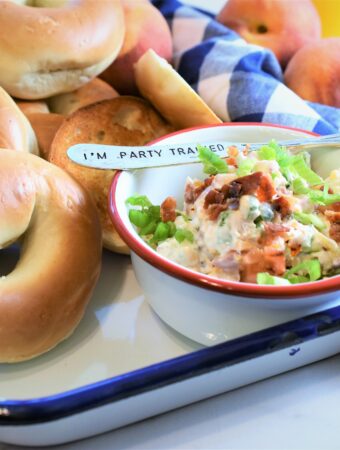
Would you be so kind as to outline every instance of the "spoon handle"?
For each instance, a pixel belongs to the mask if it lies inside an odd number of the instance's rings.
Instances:
[[[67,152],[69,158],[76,163],[85,166],[100,169],[105,169],[126,170],[185,164],[198,162],[198,143],[168,144],[161,143],[144,146],[119,146],[92,144],[78,144],[69,148]],[[304,138],[287,141],[282,141],[278,143],[285,146],[295,153],[324,145],[331,146],[340,146],[340,133],[326,136],[309,138]],[[250,150],[255,150],[264,145],[266,143],[250,143],[217,141],[215,142],[201,142],[200,144],[207,147],[221,157],[226,157],[227,153],[228,147],[235,146],[241,149],[250,144]]]

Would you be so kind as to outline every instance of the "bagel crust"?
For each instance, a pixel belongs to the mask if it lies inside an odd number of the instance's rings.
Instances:
[[[115,170],[100,170],[77,165],[69,159],[66,152],[69,147],[81,143],[91,143],[134,146],[143,145],[174,130],[157,112],[148,102],[140,98],[129,96],[122,96],[109,100],[105,100],[80,109],[65,119],[54,138],[49,155],[49,161],[63,168],[78,180],[91,194],[99,211],[103,234],[103,243],[106,248],[119,253],[128,253],[128,249],[114,228],[108,212],[107,206],[109,190]]]
[[[87,83],[109,66],[116,57],[123,43],[125,28],[123,10],[119,0],[63,0],[60,7],[35,7],[17,4],[11,1],[1,0],[0,5],[0,84],[10,94],[15,97],[25,99],[39,99],[74,90]],[[51,6],[51,0],[39,1],[39,6]]]
[[[48,102],[51,112],[66,116],[83,107],[102,100],[114,98],[119,95],[116,90],[107,83],[99,78],[95,78],[90,82],[78,89],[72,92],[58,95],[50,98]]]
[[[22,152],[27,152],[35,154],[39,153],[37,140],[34,132],[28,120],[10,96],[0,87],[0,148],[7,148]]]
[[[5,276],[0,276],[0,362],[16,362],[32,358],[49,350],[71,334],[81,319],[99,276],[101,260],[101,230],[96,210],[90,197],[80,185],[68,175],[57,167],[34,155],[10,150],[0,150],[0,190],[1,194],[0,211],[0,248],[4,248],[19,238],[23,239],[18,263],[12,272]]]

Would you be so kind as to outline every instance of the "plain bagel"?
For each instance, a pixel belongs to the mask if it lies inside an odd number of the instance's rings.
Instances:
[[[69,159],[66,152],[70,146],[81,143],[91,143],[134,146],[143,145],[174,130],[157,112],[148,102],[140,98],[129,96],[122,96],[89,105],[76,111],[65,119],[56,134],[52,143],[49,155],[49,161],[61,167],[68,172],[90,192],[98,209],[102,226],[103,236],[103,243],[106,248],[119,253],[128,253],[128,248],[114,228],[108,212],[108,193],[115,171],[94,169],[75,164]]]
[[[61,169],[34,155],[5,149],[0,151],[0,190],[1,194],[0,211],[0,248],[4,248],[18,239],[23,239],[21,247],[20,258],[14,270],[6,276],[0,276],[0,362],[15,362],[28,359],[46,352],[70,335],[82,317],[99,275],[102,249],[100,226],[96,210],[89,196],[81,186]]]
[[[91,81],[77,90],[67,93],[57,95],[50,98],[48,102],[51,112],[66,116],[83,107],[99,101],[114,98],[119,96],[118,92],[106,82],[98,78],[96,78]]]
[[[39,154],[38,146],[35,134],[28,120],[23,113],[9,95],[0,87],[0,148],[7,148],[19,151],[27,152],[35,154]]]
[[[37,99],[49,97],[59,93],[72,91],[87,83],[111,64],[119,52],[123,42],[125,29],[123,10],[119,0],[65,0],[61,1],[41,0],[34,3],[40,7],[35,7],[17,4],[11,1],[1,0],[0,5],[0,84],[10,94],[15,97],[25,99]],[[24,3],[33,4],[28,0]]]

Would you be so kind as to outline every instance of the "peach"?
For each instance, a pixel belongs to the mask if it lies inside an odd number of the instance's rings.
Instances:
[[[290,61],[284,74],[284,79],[287,86],[304,99],[311,101],[337,107],[340,107],[340,37],[336,38],[326,38],[312,44],[307,45],[299,50]]]
[[[122,48],[117,58],[99,77],[110,84],[121,94],[135,95],[139,93],[135,83],[133,65],[147,50],[151,48],[158,54],[170,62],[172,55],[172,40],[170,30],[165,19],[159,11],[150,2],[143,0],[122,0],[124,10],[126,26],[126,33]]]
[[[294,1],[286,0],[228,0],[228,1],[217,16],[217,20],[241,35],[247,42],[271,49],[274,53],[282,66],[285,67],[290,59],[296,51],[304,45],[321,38],[321,22],[317,11],[311,0],[298,0]]]

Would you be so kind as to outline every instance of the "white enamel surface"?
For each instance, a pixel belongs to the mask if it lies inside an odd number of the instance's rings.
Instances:
[[[103,266],[100,279],[85,316],[71,337],[46,354],[29,361],[10,365],[0,364],[0,395],[2,399],[16,399],[35,398],[52,394],[60,393],[174,357],[195,350],[198,346],[169,329],[152,311],[146,301],[134,275],[129,257],[106,252],[103,257]],[[15,253],[10,249],[0,252],[0,270],[11,266],[11,261],[15,259]]]
[[[288,347],[271,354],[255,358],[230,366],[223,367],[217,370],[135,396],[91,410],[48,423],[34,425],[10,427],[6,426],[0,428],[0,440],[10,443],[33,446],[46,446],[59,444],[91,436],[124,426],[131,423],[216,395],[301,366],[332,355],[340,351],[340,331],[299,345],[299,350],[293,357],[289,354],[292,348]],[[117,448],[113,443],[109,447],[101,445],[101,448]]]
[[[204,345],[211,345],[289,320],[340,304],[340,294],[337,293],[299,300],[289,300],[247,299],[219,293],[200,288],[165,274],[133,254],[132,262],[139,282],[152,307],[167,324],[187,337]],[[125,201],[127,197],[136,193],[147,195],[153,203],[158,204],[169,195],[176,197],[180,208],[186,176],[203,177],[199,163],[181,166],[156,168],[122,173],[117,186],[118,211],[126,227],[146,249],[150,249],[137,234],[129,221]],[[167,138],[161,142],[177,144],[188,142],[200,142],[204,140],[224,139],[229,141],[262,142],[274,139],[279,140],[292,139],[306,134],[297,131],[261,126],[226,126],[190,131]]]
[[[142,260],[133,253],[132,258],[138,281],[144,290],[145,294],[151,305],[158,315],[173,328],[184,335],[204,345],[212,345],[266,328],[335,306],[340,305],[340,294],[336,293],[316,297],[293,300],[248,299],[206,290],[179,280],[160,271]]]

